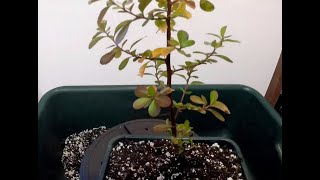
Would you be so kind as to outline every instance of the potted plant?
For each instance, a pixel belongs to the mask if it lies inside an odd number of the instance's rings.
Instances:
[[[136,1],[125,0],[120,3],[113,0],[107,0],[106,5],[100,12],[97,22],[98,28],[89,45],[90,49],[96,45],[99,41],[108,40],[113,44],[107,48],[112,48],[100,58],[100,62],[103,66],[109,63],[114,59],[119,58],[123,59],[119,66],[119,70],[123,70],[130,61],[142,64],[138,72],[140,77],[148,75],[155,77],[155,85],[143,86],[137,86],[134,93],[138,97],[133,103],[133,108],[137,110],[142,109],[147,109],[150,116],[154,118],[159,116],[160,112],[167,108],[168,114],[165,122],[154,126],[153,131],[159,133],[166,132],[171,135],[166,138],[124,136],[118,137],[110,142],[108,151],[101,170],[99,179],[176,179],[188,177],[195,179],[203,178],[212,179],[246,179],[243,171],[244,165],[241,158],[241,152],[235,143],[229,139],[209,138],[192,138],[193,132],[188,119],[178,124],[177,119],[180,113],[184,111],[193,111],[198,113],[210,115],[224,123],[225,119],[222,114],[230,114],[228,107],[218,99],[218,91],[212,90],[210,94],[200,95],[193,95],[188,86],[203,84],[195,74],[199,66],[215,63],[221,60],[232,63],[231,59],[217,51],[228,43],[239,43],[239,41],[231,39],[231,35],[227,35],[227,26],[223,26],[218,34],[208,33],[210,41],[203,43],[211,47],[211,51],[207,52],[197,51],[190,53],[188,48],[194,45],[194,41],[185,30],[175,29],[176,19],[181,18],[190,19],[192,15],[189,9],[195,9],[198,4],[204,12],[210,12],[214,10],[214,5],[208,0],[195,1],[191,0],[140,0]],[[140,20],[144,20],[143,27],[150,22],[157,27],[161,33],[166,33],[166,46],[153,49],[138,50],[134,48],[144,37],[133,42],[129,45],[126,35],[133,23]],[[112,32],[104,17],[109,9],[113,9],[121,13],[131,14],[131,18],[119,23]],[[172,95],[176,90],[172,88],[172,76],[179,76],[186,81],[184,88],[181,88],[182,94],[178,100],[174,100]],[[176,68],[171,65],[171,53],[181,53],[187,60]],[[147,12],[146,8],[152,3],[156,3],[158,7]],[[90,4],[99,0],[89,0]],[[137,6],[140,12],[133,11]],[[153,73],[145,72],[151,69]],[[187,97],[189,96],[189,103]]]

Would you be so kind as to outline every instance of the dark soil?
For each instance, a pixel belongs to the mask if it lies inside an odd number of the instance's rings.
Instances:
[[[183,154],[179,156],[177,149],[173,146],[169,140],[137,141],[123,140],[122,142],[118,142],[112,150],[106,172],[106,180],[119,180],[123,179],[130,180],[134,179],[141,180],[165,180],[169,179],[184,180],[210,180],[244,180],[241,164],[241,159],[238,158],[235,151],[222,144],[220,145],[216,143],[212,144],[199,143],[195,143],[193,147],[187,146]]]
[[[63,150],[63,153],[61,161],[62,161],[65,172],[65,177],[72,180],[79,180],[79,171],[82,159],[86,150],[93,141],[107,130],[106,127],[103,126],[101,127],[83,131],[82,132],[73,134],[67,137],[65,141],[65,146]]]

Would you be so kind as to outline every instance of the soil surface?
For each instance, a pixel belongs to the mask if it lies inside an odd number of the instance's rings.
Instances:
[[[239,159],[235,151],[226,145],[215,143],[211,144],[199,143],[195,143],[192,148],[189,144],[183,154],[179,154],[176,147],[172,145],[169,140],[137,141],[127,140],[123,140],[118,142],[111,152],[107,170],[106,171],[106,180],[119,180],[123,179],[130,180],[134,179],[141,180],[165,180],[169,179],[184,180],[231,180],[244,180],[243,171],[241,165],[241,159]]]

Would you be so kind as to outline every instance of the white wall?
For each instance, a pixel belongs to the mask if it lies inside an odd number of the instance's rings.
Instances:
[[[200,68],[198,74],[203,82],[210,84],[244,84],[254,88],[264,95],[271,79],[282,48],[282,1],[278,0],[215,0],[216,11],[209,13],[205,13],[198,8],[191,11],[194,17],[190,20],[178,20],[176,28],[187,30],[191,39],[196,40],[196,45],[185,50],[189,52],[196,50],[210,50],[202,42],[208,38],[205,34],[209,32],[218,33],[220,28],[224,25],[228,25],[227,34],[232,34],[233,38],[241,40],[242,44],[228,44],[219,52],[227,55],[234,60],[233,64],[222,61],[218,63]],[[88,50],[88,44],[95,33],[97,16],[104,5],[105,1],[95,3],[89,6],[87,0],[38,0],[39,4],[38,15],[38,44],[38,78],[39,98],[52,88],[68,85],[107,85],[130,84],[142,84],[155,82],[152,78],[146,77],[142,79],[137,76],[139,64],[130,62],[124,71],[117,71],[121,59],[115,60],[105,66],[100,65],[99,59],[107,51],[103,48],[110,45],[110,41],[103,41],[95,46],[92,50]],[[152,22],[145,28],[141,28],[142,21],[132,26],[127,35],[132,42],[145,35],[149,36],[137,46],[138,49],[159,47],[165,45],[165,34],[153,34],[156,30]],[[108,24],[114,27],[120,22],[130,16],[117,14],[109,10],[107,17],[109,19]],[[172,58],[175,64],[187,60],[178,54],[174,54]],[[184,83],[181,78],[174,78],[174,84]]]

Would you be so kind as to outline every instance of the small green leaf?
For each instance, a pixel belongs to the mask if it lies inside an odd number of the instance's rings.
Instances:
[[[102,33],[103,32],[98,32],[91,38],[93,39]]]
[[[153,100],[150,105],[148,109],[149,114],[151,117],[155,117],[158,116],[161,110],[160,106],[157,104],[155,100]]]
[[[209,12],[213,11],[215,7],[214,6],[210,1],[206,0],[200,0],[200,6],[202,10]]]
[[[195,95],[191,95],[190,98],[191,101],[197,104],[205,104],[205,103],[200,97]]]
[[[149,21],[149,19],[147,19],[147,21],[146,19],[142,25],[143,28]]]
[[[126,66],[127,65],[130,58],[129,57],[125,59],[121,62],[119,66],[119,70],[123,70]]]
[[[180,32],[179,30],[177,34],[178,38],[180,44],[188,40],[189,38],[189,36],[187,32],[182,30],[180,30]]]
[[[137,110],[139,109],[148,107],[152,99],[146,97],[142,97],[137,99],[136,99],[133,104],[133,108]]]
[[[115,52],[115,58],[117,58],[121,57],[122,51],[120,48],[114,48],[113,52],[114,50]]]
[[[242,43],[240,41],[236,40],[229,39],[225,39],[224,42],[229,42]]]
[[[227,27],[228,26],[223,26],[220,31],[221,38],[222,37],[224,37]]]
[[[198,81],[194,81],[189,85],[203,85],[205,83]]]
[[[127,38],[122,44],[121,46],[123,47],[125,45],[127,41]]]
[[[156,93],[156,87],[152,86],[149,86],[148,89],[148,95],[152,97],[154,97]]]
[[[233,61],[227,57],[223,55],[213,55],[219,57],[231,63],[233,63]]]
[[[130,50],[135,46],[133,45],[135,45],[141,41],[142,39],[146,37],[145,35],[144,37],[143,37],[136,41],[131,45]]]
[[[192,94],[192,91],[186,91],[186,93],[187,95]]]
[[[214,36],[220,39],[222,39],[219,35],[211,33],[208,33],[206,34]]]
[[[187,80],[187,78],[182,74],[173,74],[179,76],[184,79]]]
[[[179,42],[173,39],[172,39],[168,41],[170,46],[175,46],[179,45]]]
[[[183,43],[179,45],[184,48],[187,47],[193,46],[195,43],[195,41],[193,40],[190,40],[186,41]]]
[[[116,35],[118,31],[124,27],[125,26],[131,23],[133,21],[131,20],[127,20],[125,21],[124,21],[120,23],[119,23],[115,29],[114,35]]]
[[[208,103],[206,98],[202,95],[201,94],[201,98],[204,103],[204,105],[205,107]]]
[[[214,90],[213,89],[210,93],[210,105],[214,103],[218,98],[218,92]]]
[[[139,6],[138,6],[140,11],[143,12],[147,6],[148,6],[151,1],[152,0],[138,0],[139,2]]]
[[[221,121],[224,122],[225,120],[223,116],[218,112],[216,110],[210,109],[206,109],[209,111],[217,118]]]
[[[115,40],[115,44],[118,45],[123,39],[127,33],[128,29],[130,25],[130,23],[126,25],[119,31],[119,32]]]
[[[100,62],[102,65],[108,64],[115,56],[115,52],[114,51],[110,51],[112,52],[107,53],[101,57]]]
[[[106,37],[104,36],[98,36],[94,38],[93,38],[90,43],[89,45],[89,49],[90,49],[98,42],[102,39]]]
[[[99,27],[99,25],[102,21],[106,13],[110,7],[111,6],[106,6],[108,7],[103,8],[100,13],[98,17],[97,23],[98,25]]]
[[[176,137],[172,136],[171,137],[171,142],[176,145],[178,144],[178,139]]]

